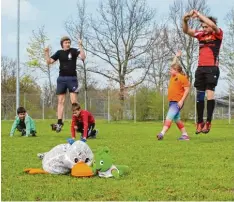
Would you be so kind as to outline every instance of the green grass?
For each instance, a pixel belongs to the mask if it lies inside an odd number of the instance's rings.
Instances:
[[[13,138],[9,138],[9,133],[12,122],[6,121],[2,121],[2,200],[9,200],[20,201],[25,200],[36,201],[63,200],[67,201],[74,200],[164,200],[234,200],[234,161],[233,156],[234,126],[226,124],[227,123],[214,121],[211,133],[204,135],[193,135],[194,127],[193,123],[187,123],[186,127],[191,136],[191,141],[182,142],[176,141],[180,134],[174,124],[162,142],[155,139],[155,134],[161,130],[162,124],[150,122],[142,123],[123,122],[109,124],[103,121],[97,122],[97,128],[100,130],[98,139],[87,142],[93,151],[97,148],[103,146],[109,146],[113,158],[117,164],[122,164],[130,166],[130,174],[119,179],[105,179],[97,177],[87,178],[74,178],[68,175],[30,175],[23,173],[23,169],[31,167],[36,168],[41,168],[41,162],[36,156],[37,153],[47,151],[58,144],[64,143],[69,134],[69,124],[66,122],[62,132],[58,134],[51,131],[49,124],[53,121],[48,120],[44,121],[37,121],[38,134],[38,138],[26,138],[22,137],[16,132]]]

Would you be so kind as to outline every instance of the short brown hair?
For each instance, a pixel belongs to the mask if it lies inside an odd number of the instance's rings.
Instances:
[[[81,109],[81,107],[79,103],[72,103],[72,111],[79,110]]]
[[[61,38],[60,43],[61,47],[63,47],[63,42],[66,41],[70,41],[71,43],[71,39],[67,36],[65,36]]]
[[[217,18],[216,18],[212,16],[208,16],[207,18],[211,20],[211,21],[215,23],[216,26],[217,24]],[[204,23],[204,21],[200,20],[201,23]]]

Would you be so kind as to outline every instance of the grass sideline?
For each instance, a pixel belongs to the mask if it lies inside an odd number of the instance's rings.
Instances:
[[[107,200],[139,200],[143,201],[148,200],[193,200],[197,201],[202,200],[225,200],[234,201],[234,161],[233,156],[234,126],[221,121],[214,121],[211,132],[206,135],[194,135],[194,124],[190,123],[186,123],[186,127],[191,137],[190,141],[181,142],[176,140],[180,135],[178,130],[174,124],[163,141],[157,141],[155,137],[157,132],[160,132],[163,123],[149,122],[140,122],[135,124],[132,122],[114,122],[109,124],[105,121],[98,121],[96,125],[100,132],[97,139],[88,141],[89,145],[94,152],[97,147],[108,146],[111,154],[116,163],[130,166],[130,174],[118,180],[114,179],[105,179],[96,177],[88,178],[73,178],[68,175],[30,175],[23,173],[23,168],[41,168],[41,162],[36,156],[37,153],[47,151],[58,144],[65,142],[70,133],[70,124],[66,121],[62,132],[58,134],[52,131],[49,125],[53,120],[47,120],[41,121],[37,120],[36,123],[39,136],[35,138],[31,137],[27,138],[22,137],[16,132],[13,138],[9,138],[9,132],[11,127],[12,121],[1,121],[2,135],[2,162],[2,183],[2,201],[47,201],[51,200],[55,201],[60,200],[66,201],[77,200],[96,200],[100,201]]]

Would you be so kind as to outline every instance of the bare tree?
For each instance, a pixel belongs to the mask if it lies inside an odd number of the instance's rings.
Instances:
[[[15,112],[15,110],[11,110],[15,107],[16,98],[15,96],[16,90],[16,61],[7,57],[3,56],[1,58],[1,106],[2,114],[5,120],[8,117],[6,116]],[[26,73],[27,74],[24,73],[20,78],[20,92],[25,93],[40,93],[40,88],[35,81],[35,79],[30,75]]]
[[[232,8],[227,15],[226,18],[227,29],[225,33],[224,44],[223,48],[221,64],[223,64],[224,67],[225,65],[225,69],[227,73],[227,77],[226,78],[228,82],[230,89],[233,93],[234,91],[234,33],[234,8]]]
[[[168,35],[168,39],[166,40],[165,41],[172,54],[175,55],[176,51],[181,49],[183,53],[181,61],[182,66],[186,73],[189,77],[191,82],[193,81],[192,70],[193,72],[193,67],[196,66],[197,57],[198,53],[198,43],[195,38],[188,36],[187,35],[183,33],[182,26],[182,18],[185,13],[191,11],[189,10],[195,9],[204,14],[206,14],[210,11],[205,0],[189,0],[186,2],[182,0],[178,0],[180,1],[174,1],[174,2],[170,7],[169,17],[169,21],[170,23],[168,28],[170,31],[165,30],[167,35]],[[189,22],[189,26],[194,29],[198,29],[200,24],[200,22],[198,21],[192,20]]]
[[[168,48],[167,45],[168,44],[164,41],[167,40],[167,35],[164,34],[167,33],[163,30],[167,28],[163,28],[159,33],[159,39],[154,45],[150,51],[149,54],[153,62],[150,68],[149,72],[147,76],[147,80],[149,83],[153,83],[157,91],[162,91],[162,88],[164,88],[165,84],[169,77],[168,78],[169,74],[168,71],[171,60],[171,52]]]
[[[32,68],[38,69],[44,74],[45,74],[48,80],[49,86],[49,93],[44,94],[50,97],[51,108],[53,105],[53,88],[52,81],[51,76],[52,78],[52,73],[51,66],[47,64],[44,53],[44,49],[46,48],[46,44],[49,39],[48,38],[46,35],[45,30],[43,25],[41,28],[40,28],[36,31],[33,30],[32,32],[32,36],[29,43],[29,47],[27,49],[29,60],[27,63],[28,66]],[[52,54],[51,47],[50,49],[50,55]]]
[[[100,15],[91,20],[91,25],[92,31],[89,36],[87,51],[100,60],[104,62],[104,66],[92,68],[90,71],[94,72],[114,81],[119,85],[120,93],[119,99],[123,101],[124,99],[124,90],[129,87],[133,87],[143,82],[148,72],[152,62],[147,55],[156,39],[154,34],[155,28],[154,19],[155,11],[148,7],[145,0],[104,0],[106,1],[101,1],[100,6],[98,11]]]

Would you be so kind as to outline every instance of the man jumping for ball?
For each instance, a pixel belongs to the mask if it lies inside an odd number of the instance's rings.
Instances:
[[[215,107],[214,92],[217,85],[220,72],[218,67],[219,63],[219,52],[223,37],[223,31],[217,27],[217,20],[213,17],[207,17],[195,10],[193,10],[183,16],[183,31],[190,36],[198,39],[199,43],[199,54],[198,67],[195,74],[195,81],[194,85],[197,91],[197,112],[198,118],[197,123],[196,134],[203,133],[208,133],[211,128],[211,124],[213,113]],[[188,25],[189,18],[198,18],[201,23],[202,30],[199,31],[191,29]],[[203,118],[204,108],[204,104],[205,92],[207,97],[207,119],[205,124]]]
[[[86,57],[84,51],[82,47],[82,43],[83,42],[79,41],[79,50],[74,48],[71,48],[71,41],[69,37],[65,37],[61,38],[60,42],[62,49],[57,51],[54,55],[50,57],[49,54],[49,48],[45,48],[45,53],[47,64],[52,64],[59,59],[60,65],[59,77],[57,79],[57,88],[56,93],[58,96],[58,103],[57,112],[58,120],[57,124],[53,124],[51,125],[53,130],[56,130],[56,132],[60,132],[63,125],[63,121],[62,121],[64,109],[65,96],[68,88],[68,90],[69,90],[71,103],[77,103],[78,83],[76,69],[76,63],[78,55],[84,61]]]

